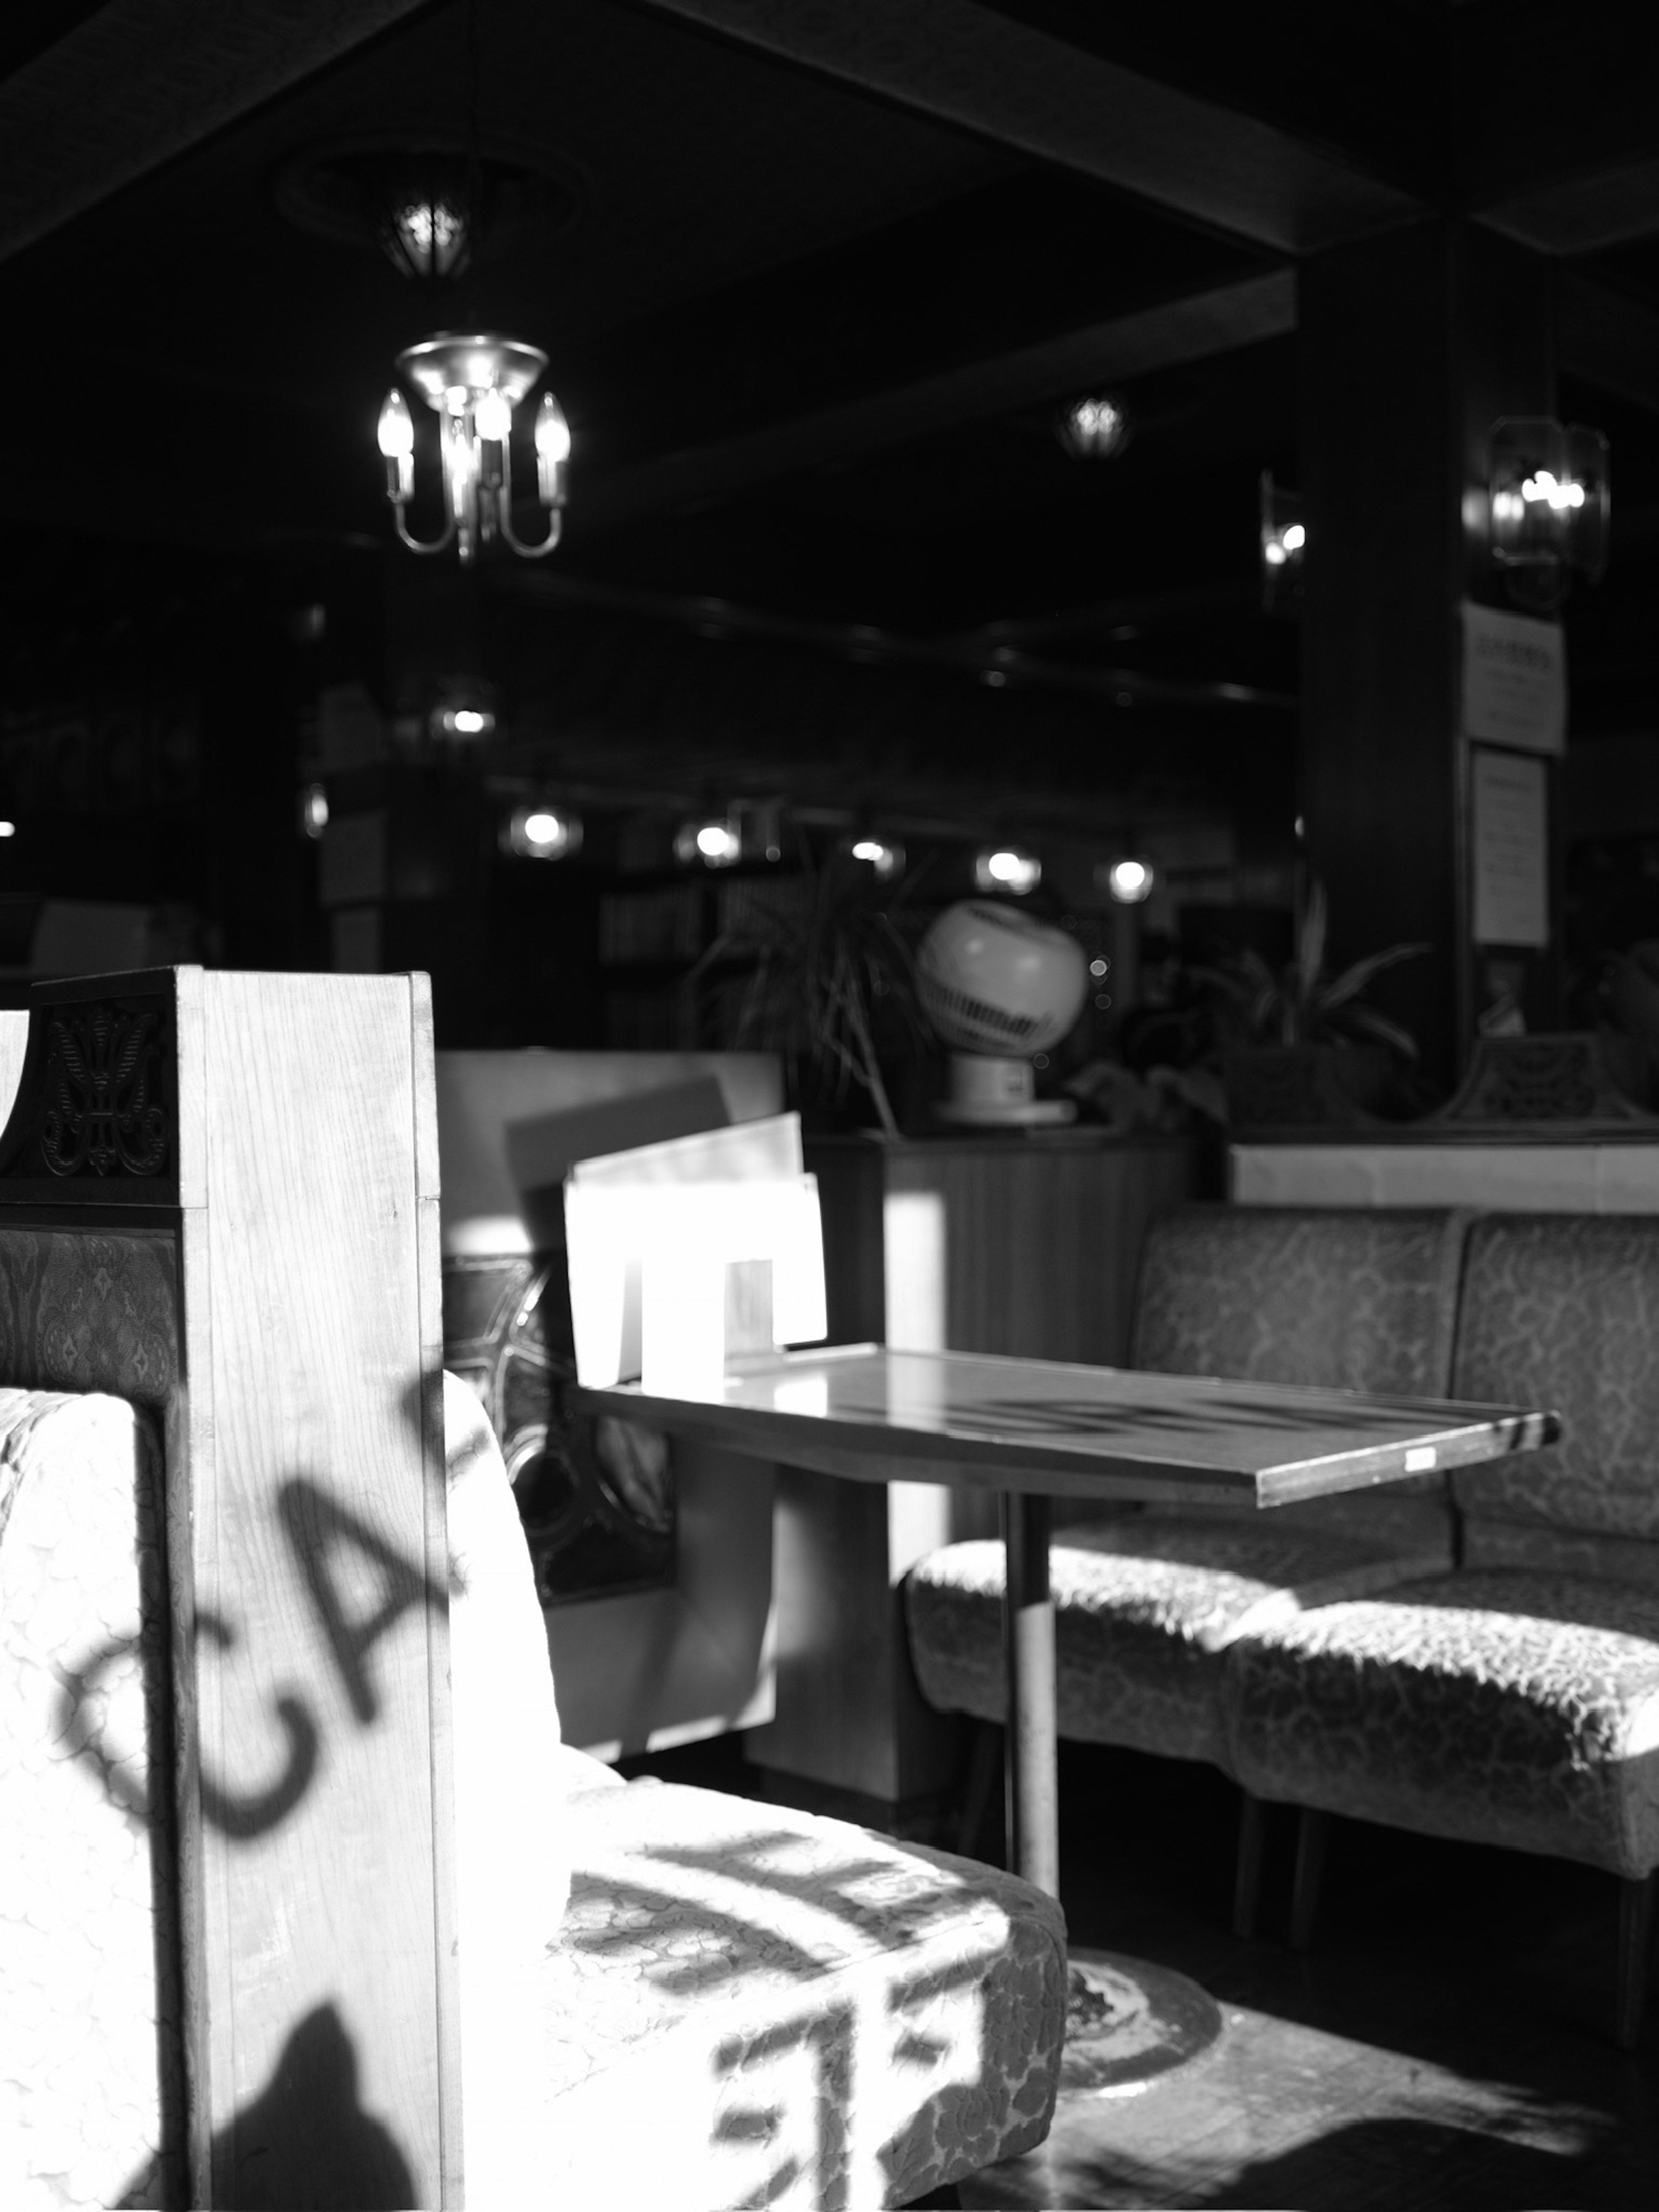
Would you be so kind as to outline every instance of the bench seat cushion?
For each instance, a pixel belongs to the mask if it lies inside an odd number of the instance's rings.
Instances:
[[[574,1874],[563,1929],[541,1976],[534,2130],[539,2141],[538,2203],[611,2206],[894,2205],[1041,2141],[1053,2113],[1063,2030],[1066,1931],[1057,1903],[996,1870],[825,1819],[678,1785],[637,1784],[575,1797],[568,1809]]]
[[[1234,1638],[1310,1607],[1374,1594],[1446,1564],[1437,1536],[1406,1552],[1267,1514],[1242,1517],[1153,1511],[1060,1531],[1051,1547],[1050,1581],[1054,1601],[1059,1732],[1065,1736],[1227,1765],[1221,1703],[1221,1657]],[[948,1546],[919,1561],[904,1584],[911,1648],[922,1692],[934,1706],[995,1721],[1006,1717],[1006,1677],[1002,1645],[1003,1547],[999,1541],[975,1540]]]
[[[1659,1591],[1569,1572],[1480,1568],[1396,1588],[1382,1599],[1328,1605],[1259,1627],[1229,1649],[1224,1688],[1231,1759],[1239,1781],[1252,1793],[1425,1832],[1565,1856],[1634,1877],[1659,1865]]]

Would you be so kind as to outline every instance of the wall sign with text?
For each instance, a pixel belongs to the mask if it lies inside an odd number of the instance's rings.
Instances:
[[[1548,945],[1547,763],[1540,757],[1476,746],[1470,749],[1474,937],[1479,945],[1542,948]]]
[[[1467,739],[1532,752],[1560,755],[1565,748],[1568,700],[1565,636],[1559,624],[1465,602],[1462,608],[1462,723]]]

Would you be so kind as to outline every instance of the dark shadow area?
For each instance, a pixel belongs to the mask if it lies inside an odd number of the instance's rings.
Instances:
[[[1491,2132],[1409,2118],[1378,2118],[1344,2126],[1280,2155],[1251,2162],[1213,2191],[1189,2197],[1194,2212],[1293,2212],[1293,2208],[1341,2207],[1345,2212],[1519,2212],[1519,2208],[1569,2208],[1587,2201],[1581,2195],[1590,2160],[1540,2146],[1494,2136]]]
[[[325,2003],[303,2018],[288,2039],[267,2088],[212,2141],[213,2201],[234,2203],[240,2212],[281,2212],[301,2204],[324,2212],[404,2212],[416,2202],[416,2181],[394,2138],[380,2122],[360,2106],[356,2051],[334,2007]]]

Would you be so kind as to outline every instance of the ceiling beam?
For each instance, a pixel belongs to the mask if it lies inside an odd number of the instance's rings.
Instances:
[[[427,0],[108,0],[108,3],[0,85],[0,260],[13,255],[414,12]]]
[[[489,586],[499,596],[550,609],[588,608],[671,624],[715,641],[744,641],[801,646],[854,662],[920,667],[962,674],[1000,689],[1010,685],[1066,692],[1124,708],[1138,705],[1208,708],[1251,706],[1293,714],[1298,703],[1294,696],[1222,678],[1166,677],[1143,671],[1044,659],[993,641],[988,631],[946,638],[915,637],[872,626],[781,615],[723,599],[596,581],[566,572],[515,567],[492,571]]]
[[[1529,190],[1480,210],[1481,222],[1523,245],[1550,254],[1570,255],[1603,250],[1659,233],[1659,155],[1618,159],[1601,167]]]
[[[643,514],[735,498],[786,476],[829,465],[1078,392],[1099,381],[1118,382],[1283,335],[1296,327],[1295,273],[1285,269],[1132,313],[994,358],[813,412],[763,429],[665,455],[623,470],[578,490],[582,527],[607,528],[632,521]]]
[[[1181,91],[964,0],[836,0],[807,8],[793,0],[644,0],[648,6],[1006,146],[1142,196],[1176,213],[1286,254],[1310,252],[1390,227],[1428,212],[1413,196],[1246,113]]]

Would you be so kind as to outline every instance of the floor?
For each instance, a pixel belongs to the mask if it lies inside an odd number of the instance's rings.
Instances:
[[[964,2208],[1274,2208],[1276,2212],[1639,2212],[1659,2204],[1659,1987],[1639,2051],[1621,2055],[1609,2040],[1617,1903],[1612,1881],[1585,1869],[1343,1822],[1335,1826],[1315,1950],[1300,1957],[1283,1944],[1294,1842],[1292,1815],[1273,1816],[1260,1939],[1242,1943],[1229,1933],[1237,1797],[1218,1773],[1135,1754],[1062,1746],[1061,1887],[1075,1957],[1131,1953],[1192,1977],[1219,2002],[1226,2026],[1204,2056],[1137,2090],[1067,2089],[1044,2148],[961,2185]],[[694,1778],[741,1788],[741,1764],[708,1747],[719,1769]]]

